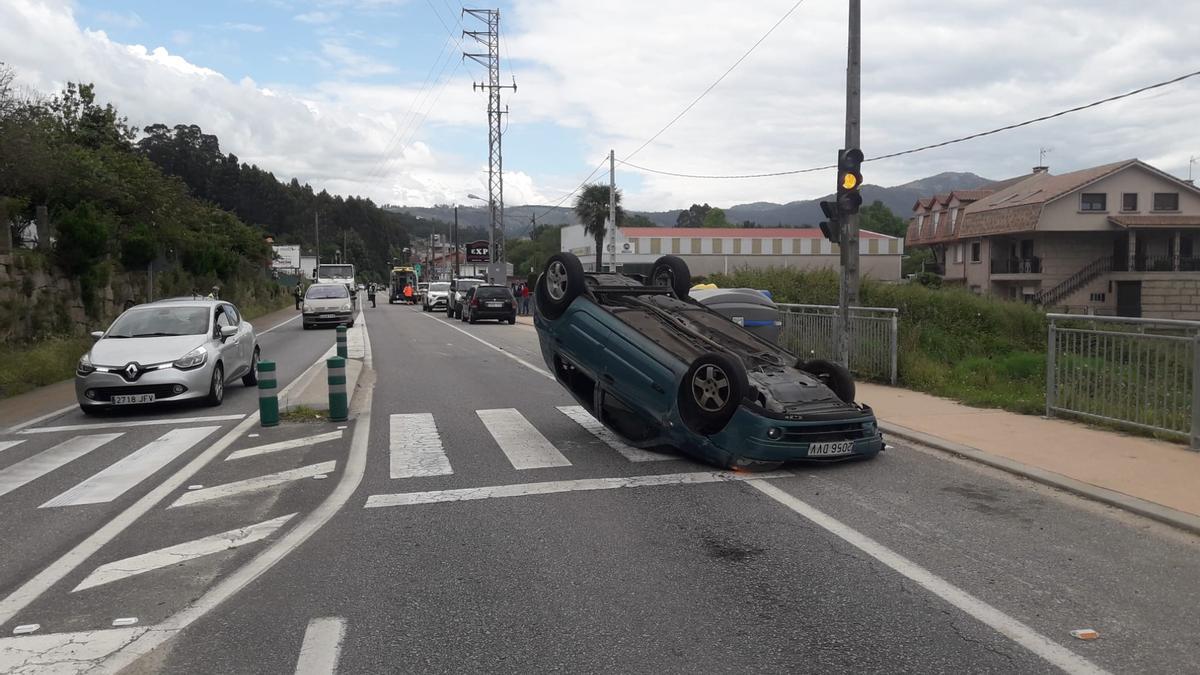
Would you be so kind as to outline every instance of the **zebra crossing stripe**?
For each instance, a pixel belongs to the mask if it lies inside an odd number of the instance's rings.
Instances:
[[[310,446],[329,441],[341,439],[343,435],[341,429],[340,430],[303,438],[286,440],[264,445],[239,450],[229,455],[226,459],[227,461],[277,452],[290,449]]]
[[[111,501],[167,465],[220,427],[216,425],[172,430],[39,507],[46,508],[103,503]]]
[[[247,416],[244,414],[232,414],[183,418],[166,418],[147,420],[129,420],[93,423],[29,428],[17,432],[23,435],[71,431],[84,432],[108,428],[122,428],[164,425],[172,425],[177,426],[208,422],[219,422],[241,420]]]
[[[563,413],[631,462],[660,461],[674,458],[670,455],[633,447],[625,443],[581,406],[559,406],[558,410]]]
[[[20,444],[24,442],[24,438],[20,440],[0,441],[0,451],[3,451]]]
[[[332,473],[336,468],[337,461],[329,461],[316,464],[210,487],[185,493],[178,498],[169,508],[185,506],[261,490],[294,481],[319,475]]]
[[[344,618],[336,617],[326,617],[311,620],[307,626],[295,670],[295,675],[334,675],[337,671],[343,642],[346,630],[346,622]]]
[[[476,413],[514,467],[519,470],[554,467],[570,466],[571,462],[517,410],[509,409],[476,410]]]
[[[214,554],[258,541],[269,536],[297,514],[293,513],[267,521],[194,540],[108,563],[97,568],[71,591],[77,592],[124,579],[162,568],[174,566],[186,561]]]
[[[433,415],[428,413],[394,414],[389,418],[390,475],[392,479],[453,474],[453,470],[442,444]]]
[[[34,456],[0,470],[0,497],[46,474],[59,468],[121,436],[121,432],[86,436],[76,436]]]

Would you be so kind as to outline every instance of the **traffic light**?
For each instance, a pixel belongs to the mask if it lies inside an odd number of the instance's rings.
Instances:
[[[820,222],[819,226],[824,236],[833,243],[840,243],[842,224],[838,205],[836,203],[827,201],[820,201],[820,207],[828,220]]]
[[[838,163],[837,206],[841,215],[849,215],[858,213],[863,200],[860,191],[862,180],[860,169],[864,156],[861,150],[856,148],[839,150]]]

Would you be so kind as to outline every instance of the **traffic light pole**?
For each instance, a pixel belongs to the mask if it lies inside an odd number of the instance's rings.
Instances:
[[[860,274],[859,265],[859,215],[855,212],[843,216],[839,246],[841,262],[841,282],[839,288],[839,312],[838,357],[841,363],[849,368],[850,344],[850,316],[849,307],[858,303]],[[849,0],[848,53],[847,61],[846,92],[845,148],[858,148],[860,141],[860,79],[861,57],[861,0]]]

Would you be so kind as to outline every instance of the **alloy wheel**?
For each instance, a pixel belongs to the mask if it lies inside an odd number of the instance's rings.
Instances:
[[[717,412],[724,408],[729,399],[730,383],[728,376],[719,366],[709,364],[701,368],[692,377],[692,389],[694,400],[704,410],[710,412]]]

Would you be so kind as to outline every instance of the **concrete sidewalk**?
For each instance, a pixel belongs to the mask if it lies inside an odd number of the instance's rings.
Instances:
[[[887,433],[930,445],[1102,501],[1192,529],[1200,528],[1200,454],[1177,444],[1103,430],[1075,422],[966,406],[956,402],[909,390],[859,382],[857,399],[873,407]],[[1135,499],[1122,501],[1121,494]],[[1150,503],[1138,506],[1138,500]],[[1167,509],[1153,509],[1153,504]]]

